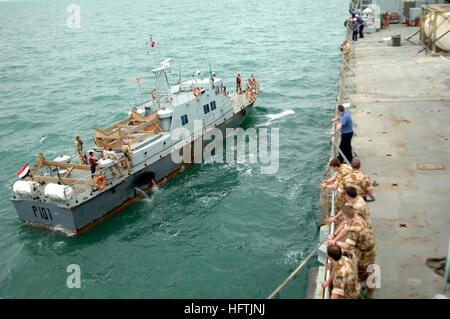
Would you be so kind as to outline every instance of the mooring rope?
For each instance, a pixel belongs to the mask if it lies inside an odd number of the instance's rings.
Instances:
[[[303,267],[309,260],[317,251],[319,248],[327,238],[325,237],[315,248],[302,263],[298,266],[296,270],[290,274],[288,278],[266,299],[271,299],[292,279]]]

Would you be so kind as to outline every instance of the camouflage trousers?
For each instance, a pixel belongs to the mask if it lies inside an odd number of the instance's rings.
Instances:
[[[127,167],[130,172],[131,170],[131,165],[130,160],[126,155],[124,156],[123,157],[123,158],[125,161]]]
[[[84,154],[80,153],[82,152],[77,152],[79,159],[80,164],[85,165],[87,164],[85,160]]]
[[[344,54],[344,57],[346,61],[347,65],[345,65],[345,70],[348,71],[349,71],[349,67],[348,67],[350,64],[350,53],[348,54]]]
[[[377,248],[376,243],[374,247],[371,251],[365,252],[357,251],[358,261],[358,276],[360,281],[366,281],[369,276],[372,273],[368,272],[368,268],[370,265],[375,263]]]

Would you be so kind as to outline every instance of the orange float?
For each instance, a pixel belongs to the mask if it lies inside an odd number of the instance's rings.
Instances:
[[[197,86],[193,88],[193,93],[195,97],[196,97],[200,96],[201,92],[200,88]]]
[[[101,175],[97,177],[95,181],[95,184],[98,189],[102,189],[106,186],[106,182],[105,178]],[[100,186],[99,181],[102,180],[102,182]]]
[[[157,99],[155,98],[160,94],[155,90],[157,89],[152,89],[151,92],[150,92],[153,99]]]

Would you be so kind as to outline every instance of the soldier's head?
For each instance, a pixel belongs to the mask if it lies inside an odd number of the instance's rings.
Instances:
[[[128,145],[128,141],[127,140],[123,140],[123,144]]]
[[[332,170],[337,171],[338,171],[341,164],[340,160],[337,158],[333,158],[330,162],[329,166],[330,166]]]
[[[353,219],[354,215],[355,215],[353,207],[349,205],[345,205],[342,209],[343,214],[345,219],[348,221],[352,219]]]
[[[76,140],[79,141],[80,140],[80,136],[76,136]]]
[[[342,250],[340,246],[336,244],[332,245],[329,245],[327,248],[327,254],[328,258],[332,259],[332,261],[336,262],[340,260],[342,256]]]
[[[348,43],[347,42],[349,41],[345,40],[343,42],[344,45]]]
[[[357,197],[357,191],[355,187],[351,186],[347,186],[345,189],[345,193],[347,197],[347,198],[354,199]]]
[[[343,113],[345,111],[345,107],[343,105],[339,105],[338,107],[338,111],[339,113]]]
[[[111,150],[111,146],[107,146],[106,145],[105,150],[110,151]]]
[[[361,165],[360,161],[357,159],[353,159],[351,163],[351,167],[354,169],[359,170]]]

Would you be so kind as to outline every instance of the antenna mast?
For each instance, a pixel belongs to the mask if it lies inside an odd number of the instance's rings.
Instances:
[[[149,50],[147,50],[147,54],[151,55],[153,59],[153,63],[152,63],[155,68],[151,70],[155,75],[155,86],[151,92],[153,100],[158,106],[160,108],[164,108],[164,104],[172,102],[172,96],[170,92],[170,85],[168,81],[167,75],[166,68],[170,67],[170,63],[171,58],[166,59],[163,61],[160,60],[160,55],[157,49],[157,45],[150,34],[150,40],[145,44],[150,46]]]

